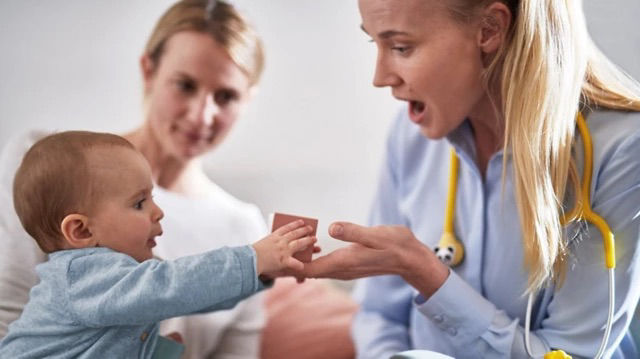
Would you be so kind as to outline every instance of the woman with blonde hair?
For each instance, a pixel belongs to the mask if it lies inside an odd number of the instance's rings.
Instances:
[[[307,269],[309,276],[349,279],[380,275],[360,281],[355,292],[361,303],[352,331],[359,358],[380,358],[411,349],[428,349],[461,358],[513,358],[540,357],[555,348],[579,357],[637,358],[639,354],[628,330],[640,292],[639,240],[640,228],[640,86],[611,63],[592,43],[586,28],[581,1],[546,0],[359,0],[363,28],[378,48],[374,86],[391,88],[394,97],[408,103],[394,123],[388,140],[386,162],[370,217],[372,228],[339,221],[330,227],[332,237],[355,243],[315,260]]]
[[[155,184],[154,199],[166,212],[162,223],[166,240],[159,241],[153,253],[167,260],[226,246],[243,245],[263,236],[267,231],[262,215],[256,206],[238,200],[211,181],[202,170],[201,157],[221,143],[241,114],[261,76],[264,60],[262,42],[243,16],[231,5],[223,1],[183,0],[172,5],[156,23],[140,60],[144,89],[145,118],[141,126],[124,136],[143,154],[150,164]],[[261,332],[264,324],[262,297],[256,296],[242,302],[230,310],[173,319],[161,324],[161,334],[175,331],[181,334],[186,348],[184,358],[259,358]],[[45,261],[45,256],[22,229],[13,209],[7,206],[2,209],[0,225],[0,261],[3,269],[0,281],[0,337],[6,335],[6,326],[17,318],[28,299],[29,289],[36,284],[35,266]],[[27,137],[13,139],[4,149],[1,158],[2,198],[11,198],[11,183],[19,162],[27,148],[46,134],[32,131]],[[130,339],[144,341],[148,334],[142,333]]]

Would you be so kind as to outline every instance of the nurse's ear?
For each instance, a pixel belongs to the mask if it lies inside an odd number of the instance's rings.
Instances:
[[[96,238],[92,234],[88,226],[88,217],[81,214],[69,214],[61,221],[61,230],[66,246],[74,249],[81,248],[95,247],[97,244]]]
[[[477,39],[477,43],[484,55],[493,55],[503,44],[509,31],[513,18],[510,10],[507,5],[500,1],[494,1],[481,11]]]

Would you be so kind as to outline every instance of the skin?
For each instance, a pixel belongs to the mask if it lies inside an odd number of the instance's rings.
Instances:
[[[144,85],[146,110],[145,121],[141,127],[124,136],[143,154],[150,166],[153,182],[166,189],[186,196],[195,197],[205,195],[212,190],[212,184],[203,172],[198,157],[218,145],[228,133],[246,105],[252,91],[247,77],[220,46],[208,35],[187,31],[173,34],[168,40],[159,62],[155,64],[146,53],[141,56],[140,65]],[[69,248],[80,248],[92,245],[90,232],[86,224],[86,215],[74,214],[67,217],[61,225]],[[177,332],[168,335],[178,342],[182,341]],[[139,259],[149,257],[145,249]]]
[[[512,17],[504,3],[495,2],[480,8],[471,20],[464,23],[455,20],[444,6],[445,1],[431,0],[359,0],[363,29],[376,45],[378,53],[373,84],[378,87],[390,87],[394,97],[408,102],[409,117],[427,138],[437,139],[446,136],[468,119],[473,129],[479,170],[484,174],[489,158],[501,147],[503,132],[499,114],[495,111],[490,99],[497,98],[495,94],[490,94],[482,79],[483,72],[504,41]],[[374,275],[393,274],[400,276],[428,299],[448,278],[449,268],[440,262],[433,252],[419,241],[408,228],[400,226],[365,227],[346,222],[336,222],[329,227],[329,235],[352,244],[315,260],[305,268],[305,273],[311,277],[327,277],[341,279],[355,279]]]
[[[147,54],[143,54],[140,60],[141,70],[144,82],[147,111],[145,122],[140,128],[124,136],[141,152],[150,164],[153,181],[162,188],[190,197],[206,196],[215,189],[203,171],[199,157],[215,148],[223,141],[245,108],[254,91],[246,74],[236,65],[223,47],[209,35],[193,31],[183,31],[172,35],[167,41],[159,61],[155,64]],[[258,253],[258,274],[267,274],[271,277],[300,273],[303,267],[301,262],[291,259],[289,254],[283,254],[284,247],[272,253],[271,241],[275,240],[293,243],[291,235],[276,231],[273,235],[255,243],[254,248]],[[295,244],[291,244],[296,251],[302,250],[318,241],[315,237],[306,236],[311,233],[306,226],[303,232],[294,232]],[[314,251],[319,251],[319,247],[314,247]],[[271,240],[263,242],[267,238]]]
[[[482,73],[505,36],[494,29],[483,27],[487,25],[478,18],[465,25],[455,21],[441,1],[403,1],[361,0],[359,4],[362,17],[362,29],[371,36],[377,47],[378,53],[373,84],[377,87],[390,87],[395,98],[408,102],[408,110],[411,120],[415,122],[426,137],[437,139],[446,136],[468,118],[473,128],[479,155],[479,166],[483,174],[489,157],[499,149],[502,142],[502,124],[491,103],[489,94],[483,84]],[[486,10],[508,27],[510,16],[506,7],[501,3],[495,3]],[[416,101],[424,107],[423,111],[416,110]]]
[[[129,255],[139,262],[153,258],[152,249],[156,244],[155,238],[162,234],[161,220],[164,214],[152,199],[153,186],[150,167],[144,157],[138,152],[132,149],[123,147],[110,147],[90,150],[88,163],[94,189],[98,194],[98,202],[85,214],[69,214],[62,222],[63,233],[70,248],[105,247]],[[282,227],[252,245],[256,254],[257,274],[272,277],[287,275],[294,271],[301,271],[304,267],[303,263],[293,257],[295,253],[313,245],[318,239],[309,235],[313,230],[311,226],[306,226],[302,220],[297,220]]]
[[[91,150],[88,155],[89,171],[98,200],[87,213],[67,215],[63,221],[62,226],[65,238],[72,248],[97,247],[106,247],[133,257],[138,263],[153,258],[152,249],[156,244],[155,238],[162,234],[161,220],[164,214],[152,199],[151,191],[153,187],[150,168],[144,157],[133,149],[122,147],[104,147]]]
[[[103,189],[102,199],[98,204],[89,218],[88,224],[97,246],[106,247],[129,255],[140,262],[153,258],[152,249],[156,244],[155,237],[162,235],[162,228],[160,222],[164,214],[153,200],[151,192],[153,188],[150,168],[145,158],[134,150],[123,148],[113,148],[108,150],[99,150],[95,151],[90,169],[100,181]]]
[[[124,136],[141,151],[150,163],[154,181],[163,188],[188,195],[197,196],[210,187],[210,182],[202,172],[198,158],[221,143],[227,135],[244,109],[252,91],[248,77],[232,60],[224,49],[209,35],[191,31],[183,31],[172,35],[167,41],[162,55],[158,63],[154,63],[146,53],[141,58],[141,71],[143,76],[147,109],[144,126]]]

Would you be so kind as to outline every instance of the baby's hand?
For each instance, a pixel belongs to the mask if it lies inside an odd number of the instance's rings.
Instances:
[[[272,278],[294,272],[304,270],[304,264],[292,256],[297,252],[301,251],[314,244],[318,240],[314,237],[309,235],[314,229],[310,226],[306,226],[302,220],[297,220],[279,228],[269,235],[253,244],[253,247],[257,255],[257,274]]]

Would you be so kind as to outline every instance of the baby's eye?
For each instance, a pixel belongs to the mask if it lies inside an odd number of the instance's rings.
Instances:
[[[146,200],[146,198],[144,198],[139,201],[138,201],[134,204],[134,208],[138,210],[141,210],[143,208],[143,204]]]

